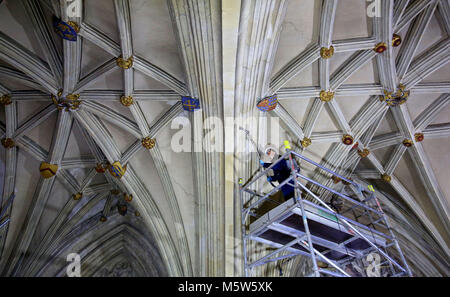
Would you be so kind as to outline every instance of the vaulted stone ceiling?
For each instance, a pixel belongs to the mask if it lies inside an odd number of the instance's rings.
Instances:
[[[65,275],[66,255],[75,252],[82,256],[82,275],[119,276],[148,275],[242,275],[237,178],[249,178],[257,168],[256,155],[240,127],[249,130],[252,138],[262,146],[267,142],[268,119],[278,117],[283,128],[280,139],[289,139],[299,152],[364,184],[376,184],[384,208],[393,221],[406,255],[416,275],[449,275],[449,209],[450,193],[448,189],[450,90],[449,59],[450,5],[448,0],[382,0],[378,17],[368,17],[366,8],[369,3],[362,0],[195,0],[82,0],[81,17],[69,17],[67,6],[71,3],[63,0],[8,0],[0,4],[0,93],[4,107],[0,112],[2,138],[14,140],[14,146],[1,147],[2,173],[2,206],[9,221],[0,230],[1,274],[18,276]],[[176,117],[188,118],[193,125],[189,129],[194,137],[207,133],[193,120],[213,117],[243,119],[234,129],[212,130],[208,135],[221,140],[226,153],[208,152],[218,144],[206,137],[203,152],[174,152],[170,143],[179,126],[171,122]],[[62,40],[52,29],[52,16],[79,24],[77,41]],[[379,100],[385,91],[396,92],[402,83],[410,94],[406,103],[395,107]],[[277,93],[279,106],[268,115],[255,109],[258,99]],[[79,94],[80,106],[72,110],[58,109],[51,99],[70,98],[70,94]],[[95,167],[118,161],[127,168],[124,176],[119,179]],[[180,97],[187,95],[200,99],[201,110],[191,113],[183,110]],[[46,179],[38,172],[42,162],[59,165],[55,176]],[[302,259],[283,264],[288,275],[300,275]],[[305,169],[310,176],[329,186],[339,188],[329,177]],[[262,275],[277,275],[278,269],[268,265],[257,272]],[[119,67],[118,57],[133,58],[131,67]],[[344,134],[351,135],[358,148],[341,143]],[[403,38],[400,47],[391,46],[394,33]],[[328,60],[320,51],[332,46],[335,52]],[[387,47],[384,53],[376,53],[373,49],[383,41]],[[117,212],[117,204],[128,206],[125,217]],[[9,208],[7,202],[12,192],[17,195]],[[334,92],[327,102],[321,91]],[[357,152],[365,149],[370,153],[364,158]],[[412,140],[413,146],[405,147],[404,139]],[[421,132],[425,139],[416,138]]]

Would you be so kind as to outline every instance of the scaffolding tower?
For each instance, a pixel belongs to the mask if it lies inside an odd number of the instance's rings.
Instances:
[[[379,203],[372,185],[367,188],[328,169],[296,152],[289,150],[267,169],[260,172],[246,183],[240,181],[241,221],[245,276],[251,276],[255,267],[301,255],[311,257],[313,272],[308,276],[332,276],[339,277],[362,276],[386,276],[395,277],[412,275],[393,231]],[[287,161],[291,171],[290,177],[266,193],[256,189],[257,181],[267,183],[265,175],[283,159]],[[337,180],[341,180],[344,186],[340,192],[321,184],[302,173],[298,161],[302,164],[305,162],[330,174]],[[263,243],[272,247],[273,251],[262,257],[250,260],[248,250],[250,241]],[[282,203],[270,199],[285,185],[294,186],[294,197]],[[331,195],[343,204],[338,210],[323,200]],[[273,204],[266,213],[258,213],[258,209],[264,202]],[[315,189],[308,186],[313,185]]]

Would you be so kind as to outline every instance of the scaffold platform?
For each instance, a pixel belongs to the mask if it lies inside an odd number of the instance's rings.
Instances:
[[[245,276],[251,276],[255,267],[300,255],[311,257],[313,270],[310,276],[393,276],[413,276],[392,229],[378,201],[373,186],[367,189],[352,181],[291,150],[287,152],[265,170],[261,170],[256,176],[240,186],[242,234]],[[291,169],[291,176],[287,179],[266,193],[262,193],[256,188],[261,188],[261,183],[267,183],[266,174],[281,161],[286,159]],[[306,176],[301,169],[302,163],[308,163],[321,171],[342,181],[342,186],[339,192]],[[273,251],[263,256],[249,255],[249,242],[258,242],[269,246]],[[281,203],[272,199],[286,184],[295,188],[295,196]],[[343,203],[338,211],[324,201],[332,195]],[[269,203],[273,205],[269,210],[261,214],[260,206]],[[370,269],[379,273],[366,272],[368,260],[372,260]],[[358,272],[351,268],[356,266],[360,268]]]

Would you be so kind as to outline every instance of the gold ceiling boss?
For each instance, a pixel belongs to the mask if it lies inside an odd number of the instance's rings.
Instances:
[[[334,47],[332,46],[329,47],[331,48],[322,47],[320,51],[320,54],[323,59],[330,59],[334,54]]]
[[[42,177],[47,179],[52,177],[55,176],[58,170],[58,165],[52,164],[46,162],[42,162],[40,166],[40,173]]]
[[[130,57],[126,60],[121,56],[116,60],[118,66],[123,69],[128,69],[132,67],[133,65],[133,58],[132,56]]]

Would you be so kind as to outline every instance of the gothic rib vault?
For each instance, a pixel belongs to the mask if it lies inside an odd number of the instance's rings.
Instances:
[[[415,275],[449,275],[450,256],[448,167],[450,86],[449,63],[450,4],[448,0],[382,0],[378,17],[369,17],[366,10],[368,3],[362,0],[81,0],[81,16],[69,17],[65,0],[5,0],[0,5],[0,92],[2,107],[0,112],[2,192],[1,205],[10,221],[0,231],[0,274],[10,276],[65,276],[66,255],[74,251],[82,256],[82,276],[213,276],[242,274],[237,178],[247,179],[256,171],[258,162],[241,127],[250,131],[251,137],[261,145],[266,144],[270,118],[278,118],[282,127],[280,139],[289,139],[296,149],[312,159],[362,183],[375,185],[380,192],[383,206],[394,224],[406,256]],[[204,136],[207,132],[193,119],[226,118],[244,119],[233,129],[213,130],[225,153],[206,151],[218,145],[208,137],[202,144],[192,142],[193,149],[203,144],[204,151],[175,153],[171,147],[172,136],[178,131],[172,120],[179,116],[190,119],[192,136]],[[307,263],[301,257],[295,260],[262,267],[256,272],[260,275],[279,275],[279,266],[290,276],[301,275]],[[76,41],[63,40],[54,32],[52,16],[76,23],[79,30]],[[257,100],[271,94],[278,94],[279,103],[276,109],[266,114],[256,109]],[[201,109],[192,113],[183,110],[181,96],[199,97]],[[305,168],[308,175],[331,187],[341,187],[331,177]],[[121,179],[113,177],[105,167],[118,161],[126,170]],[[265,246],[252,246],[253,253],[267,253]],[[128,207],[125,217],[118,213],[117,204]],[[8,198],[13,191],[16,195],[11,207],[6,208]],[[39,172],[40,167],[54,172],[45,178]],[[393,44],[395,33],[401,38],[401,44]]]

